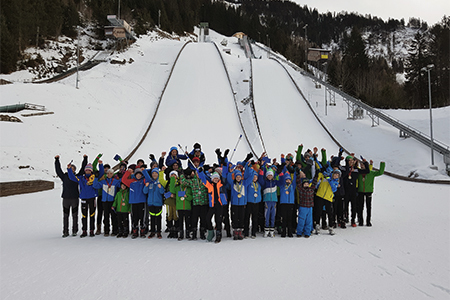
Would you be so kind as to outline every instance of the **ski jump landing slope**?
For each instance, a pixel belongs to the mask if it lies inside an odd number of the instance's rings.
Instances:
[[[212,163],[217,161],[214,150],[219,147],[223,150],[228,147],[231,151],[230,156],[239,137],[242,133],[234,102],[232,91],[219,55],[213,44],[207,43],[196,43],[187,45],[179,57],[162,99],[157,115],[146,139],[130,161],[134,162],[141,157],[148,162],[148,155],[153,152],[157,159],[163,150],[169,152],[170,147],[180,144],[190,152],[195,142],[199,142],[206,157],[206,163]],[[243,136],[233,160],[235,161],[243,159],[250,150]],[[184,162],[183,167],[188,166]]]
[[[304,150],[311,149],[314,147],[327,149],[328,158],[331,154],[337,155],[338,147],[328,135],[316,119],[305,101],[299,93],[284,69],[276,61],[265,59],[252,60],[253,66],[253,83],[255,110],[258,117],[262,134],[269,157],[274,158],[282,153],[286,154],[290,152],[295,155],[295,151],[300,144],[304,144]]]

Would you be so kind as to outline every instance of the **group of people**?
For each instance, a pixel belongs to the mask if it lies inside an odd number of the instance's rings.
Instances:
[[[63,237],[69,236],[69,217],[72,212],[72,235],[76,236],[78,232],[78,206],[81,198],[82,237],[102,234],[102,224],[104,236],[143,238],[162,238],[163,207],[165,206],[165,229],[168,238],[214,241],[218,244],[222,238],[223,225],[227,236],[238,241],[248,237],[255,238],[259,231],[266,237],[274,237],[276,232],[282,237],[310,237],[311,233],[319,234],[321,229],[326,230],[333,235],[337,227],[346,228],[348,223],[353,227],[366,225],[371,226],[371,204],[375,177],[383,174],[385,163],[381,162],[378,170],[372,170],[373,162],[356,158],[354,154],[343,157],[343,150],[339,149],[338,155],[327,159],[326,149],[321,149],[321,160],[318,159],[318,148],[303,152],[303,145],[299,145],[296,154],[282,154],[279,163],[276,158],[271,159],[264,153],[257,159],[250,152],[244,160],[233,163],[228,157],[230,150],[216,149],[217,162],[208,166],[200,144],[195,143],[191,152],[179,153],[176,147],[171,147],[169,153],[163,152],[158,160],[150,153],[148,166],[142,158],[135,164],[129,164],[118,155],[113,158],[118,162],[117,170],[101,160],[102,154],[98,155],[92,163],[88,163],[88,158],[85,154],[79,173],[72,163],[67,164],[67,172],[63,172],[59,156],[55,156],[55,167],[57,175],[62,181],[63,215]],[[366,205],[366,218],[362,217]],[[188,165],[183,167],[182,160]]]

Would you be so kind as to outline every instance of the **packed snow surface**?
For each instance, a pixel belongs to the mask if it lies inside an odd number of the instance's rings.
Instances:
[[[185,41],[157,40],[145,35],[125,52],[115,54],[109,59],[126,60],[126,65],[104,63],[80,74],[79,90],[75,88],[75,75],[53,84],[36,85],[19,83],[1,86],[1,105],[29,102],[46,106],[52,115],[25,117],[20,115],[31,111],[8,114],[19,117],[24,123],[0,122],[1,157],[0,162],[0,181],[43,179],[56,181],[54,190],[32,194],[0,198],[0,274],[2,299],[142,299],[146,298],[221,299],[278,299],[302,297],[306,299],[352,298],[375,299],[447,299],[450,295],[450,217],[450,186],[405,182],[385,176],[377,177],[373,203],[373,227],[336,229],[336,235],[321,234],[310,238],[258,238],[236,241],[226,238],[219,244],[192,241],[129,239],[98,236],[81,239],[77,237],[61,238],[62,217],[60,180],[54,176],[54,156],[60,154],[63,166],[73,160],[78,167],[85,153],[91,162],[98,153],[103,153],[103,162],[113,164],[116,152],[124,157],[137,145],[152,119],[161,100],[153,125],[141,147],[130,161],[142,158],[147,162],[149,153],[159,154],[178,144],[191,150],[194,143],[199,141],[209,164],[215,161],[214,148],[234,148],[242,131],[238,115],[251,143],[256,140],[261,150],[256,123],[249,107],[241,102],[248,94],[244,80],[250,76],[250,66],[235,39],[212,32],[211,40],[217,44],[221,54],[209,43],[190,43],[182,50],[169,81],[169,74]],[[253,60],[254,107],[269,157],[279,159],[280,154],[294,153],[300,143],[306,148],[327,148],[328,156],[337,154],[338,148],[322,128],[280,64],[262,54],[263,60]],[[319,117],[340,143],[357,154],[374,160],[376,168],[381,160],[387,162],[386,170],[406,176],[414,170],[421,178],[448,179],[441,155],[434,155],[439,171],[429,170],[429,149],[412,139],[399,139],[397,131],[386,124],[371,127],[370,119],[347,120],[345,103],[336,97],[336,106],[324,108],[324,89],[316,89],[311,80],[288,68],[289,72]],[[387,111],[393,116],[427,132],[427,110],[415,111]],[[449,108],[435,109],[435,137],[449,144]],[[250,150],[247,140],[242,137],[232,162],[243,159]],[[231,81],[231,88],[219,55],[223,56]],[[225,47],[231,49],[230,57],[222,51]],[[224,38],[228,40],[228,46],[219,45]],[[167,89],[160,100],[161,94],[167,81]]]

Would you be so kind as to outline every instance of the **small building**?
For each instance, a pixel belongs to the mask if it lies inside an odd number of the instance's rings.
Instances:
[[[308,48],[308,56],[307,54],[308,61],[315,62],[319,62],[323,63],[323,62],[328,60],[330,56],[331,52],[331,50],[315,48]]]

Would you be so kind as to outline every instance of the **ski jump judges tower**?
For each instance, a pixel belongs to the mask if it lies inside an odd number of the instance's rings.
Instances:
[[[198,42],[210,42],[209,31],[209,23],[207,22],[201,22],[199,25],[199,29]]]
[[[136,40],[132,33],[132,27],[124,20],[119,19],[116,15],[109,15],[108,14],[107,19],[110,23],[113,26],[106,26],[104,27],[105,31],[105,37],[114,38],[118,39],[119,40],[126,40],[128,45],[128,40],[134,41]]]

